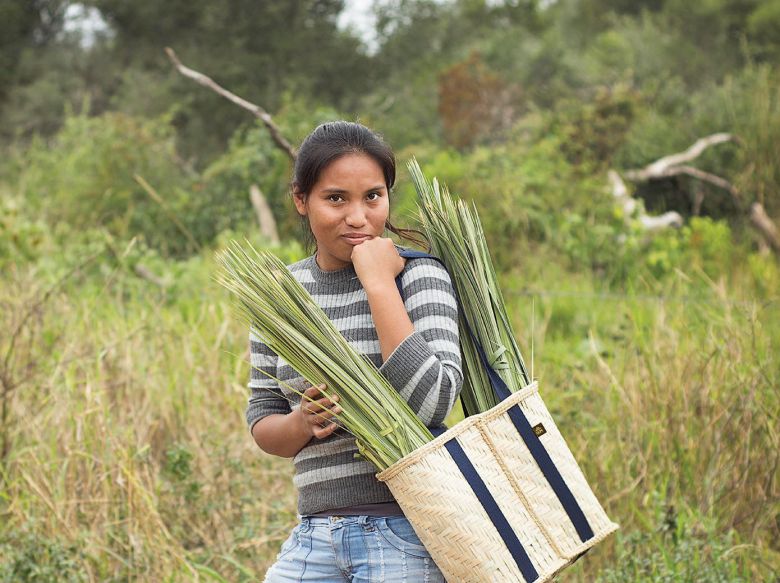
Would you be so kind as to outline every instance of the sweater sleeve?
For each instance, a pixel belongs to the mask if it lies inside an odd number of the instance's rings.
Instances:
[[[458,331],[458,310],[453,285],[447,271],[438,261],[428,258],[416,258],[407,262],[407,266],[401,277],[401,284],[404,291],[405,306],[415,329],[396,348],[381,366],[379,370],[408,403],[427,426],[440,426],[453,406],[462,388],[463,380]]]
[[[269,415],[278,413],[283,414],[291,412],[290,406],[277,381],[263,374],[261,370],[278,377],[277,369],[278,357],[262,340],[257,330],[250,327],[249,335],[250,351],[250,362],[251,368],[248,386],[251,392],[249,396],[246,411],[246,419],[250,432],[257,421]]]

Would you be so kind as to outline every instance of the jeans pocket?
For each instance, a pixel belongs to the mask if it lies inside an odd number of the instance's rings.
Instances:
[[[430,557],[430,554],[424,546],[415,532],[407,518],[403,516],[391,516],[377,519],[377,525],[379,534],[383,537],[388,544],[400,551],[418,557]]]
[[[276,558],[276,562],[282,560],[300,545],[300,530],[301,526],[299,523],[291,532],[287,539],[284,542]]]

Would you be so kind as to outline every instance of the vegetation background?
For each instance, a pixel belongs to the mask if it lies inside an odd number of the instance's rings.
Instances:
[[[295,521],[291,463],[262,453],[253,443],[242,418],[248,390],[247,333],[231,312],[230,299],[213,281],[213,255],[228,239],[246,237],[290,262],[306,255],[287,189],[291,163],[253,116],[176,72],[162,49],[173,46],[182,61],[270,112],[290,142],[296,145],[317,123],[337,117],[361,121],[386,135],[399,159],[399,181],[390,200],[395,224],[416,226],[415,197],[404,162],[415,154],[423,169],[478,206],[518,337],[553,414],[609,514],[623,528],[563,574],[560,581],[777,581],[780,568],[779,252],[752,225],[749,205],[759,202],[776,225],[780,217],[780,4],[777,0],[381,0],[373,3],[375,36],[338,25],[346,3],[340,0],[133,0],[1,0],[0,13],[0,581],[247,581],[260,579]],[[607,174],[643,167],[719,131],[739,138],[707,149],[691,165],[729,181],[733,192],[684,174],[628,186],[641,208],[627,215],[611,194]],[[279,229],[279,244],[260,233],[248,192],[253,184],[265,194]],[[677,210],[684,226],[650,233],[641,227],[642,208],[651,214]]]

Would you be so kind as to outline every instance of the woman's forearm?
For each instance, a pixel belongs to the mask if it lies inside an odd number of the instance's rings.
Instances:
[[[252,434],[255,441],[260,448],[267,453],[287,458],[292,458],[309,442],[312,437],[306,430],[300,409],[296,409],[290,413],[284,414],[273,414],[263,418],[252,427]]]
[[[400,295],[397,290],[394,279],[390,279],[383,284],[365,288],[370,309],[379,341],[382,357],[385,362],[392,353],[415,329],[410,319]]]

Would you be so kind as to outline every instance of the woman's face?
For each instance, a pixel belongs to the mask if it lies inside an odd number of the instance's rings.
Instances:
[[[327,271],[339,270],[351,264],[351,254],[354,246],[369,238],[379,237],[383,234],[385,223],[389,215],[389,196],[382,168],[372,157],[360,152],[339,157],[322,170],[306,201],[297,194],[293,197],[299,214],[308,216],[310,226],[317,243],[316,259],[320,268]],[[347,238],[350,233],[362,236],[354,239]]]

